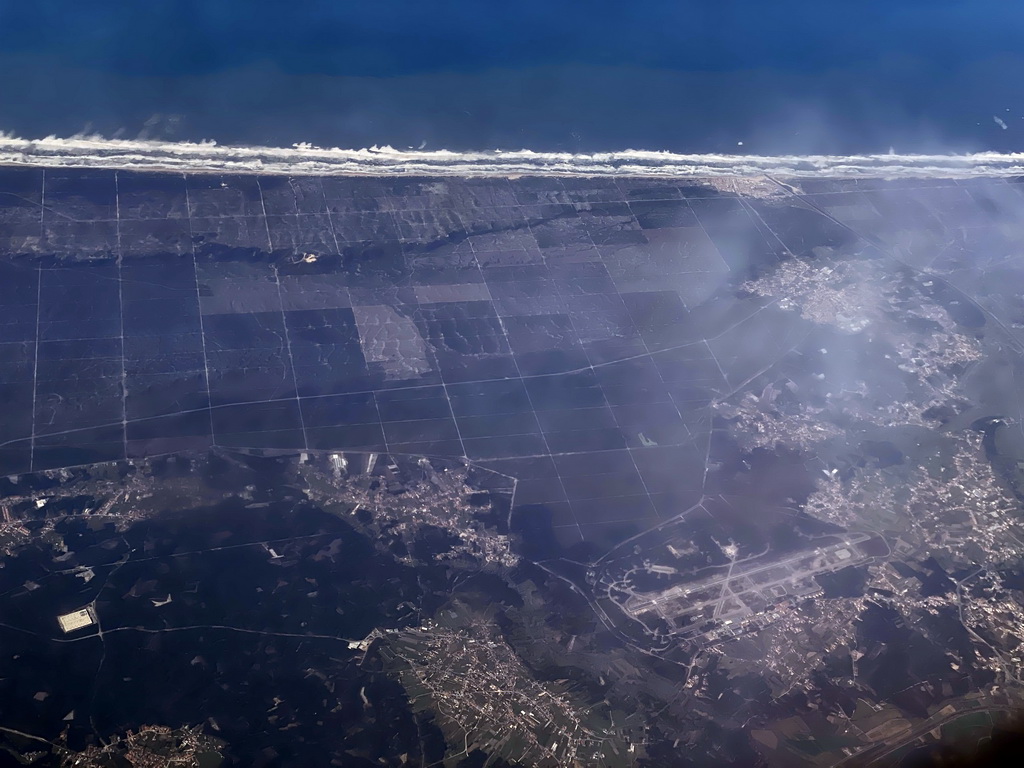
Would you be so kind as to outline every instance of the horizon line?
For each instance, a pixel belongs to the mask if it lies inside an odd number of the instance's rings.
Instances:
[[[593,153],[543,152],[526,149],[471,151],[408,149],[376,146],[360,149],[326,148],[303,143],[285,147],[222,145],[213,141],[179,142],[78,135],[68,138],[23,139],[0,132],[0,166],[120,169],[137,171],[320,176],[603,177],[713,178],[717,177],[842,178],[959,178],[1024,176],[1024,153],[983,152],[960,154],[896,154],[800,155],[686,154],[652,150],[625,150]]]

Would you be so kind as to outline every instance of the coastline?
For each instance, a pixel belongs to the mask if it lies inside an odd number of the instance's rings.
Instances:
[[[809,155],[760,156],[756,155],[690,154],[636,150],[586,154],[536,152],[529,150],[472,152],[401,150],[383,146],[358,149],[324,148],[301,144],[290,147],[252,147],[220,145],[213,142],[169,142],[82,137],[27,140],[0,134],[0,166],[121,169],[137,171],[282,175],[513,177],[522,176],[573,177],[650,177],[683,178],[746,177],[875,179],[1007,177],[1024,176],[1024,153]]]

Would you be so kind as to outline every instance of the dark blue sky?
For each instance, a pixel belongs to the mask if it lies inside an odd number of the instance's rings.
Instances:
[[[303,140],[352,146],[385,143],[474,148],[528,146],[544,149],[660,148],[707,151],[742,145],[752,151],[848,151],[852,149],[1016,148],[1020,112],[1024,7],[1001,0],[831,0],[736,0],[698,1],[531,0],[506,4],[472,0],[342,2],[338,0],[91,2],[0,3],[0,61],[7,73],[0,128],[30,134],[94,129],[136,135],[148,121],[150,134],[237,142],[286,143]],[[1010,127],[1004,131],[992,118],[997,113]]]

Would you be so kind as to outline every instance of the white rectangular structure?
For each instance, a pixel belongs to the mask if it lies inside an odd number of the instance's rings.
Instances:
[[[66,634],[97,623],[92,606],[87,607],[62,615],[58,616],[58,621],[62,629]]]

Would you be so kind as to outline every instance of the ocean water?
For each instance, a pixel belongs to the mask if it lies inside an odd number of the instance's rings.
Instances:
[[[695,0],[525,0],[515,3],[482,3],[477,0],[378,0],[368,3],[316,0],[227,2],[223,0],[159,0],[155,2],[42,0],[31,3],[0,1],[0,130],[25,138],[91,133],[114,138],[180,141],[216,140],[219,144],[285,146],[300,142],[345,149],[387,145],[400,149],[503,150],[586,153],[642,149],[682,153],[797,154],[1013,152],[1024,148],[1024,6],[999,0],[834,0],[830,2],[739,0],[713,3]]]

